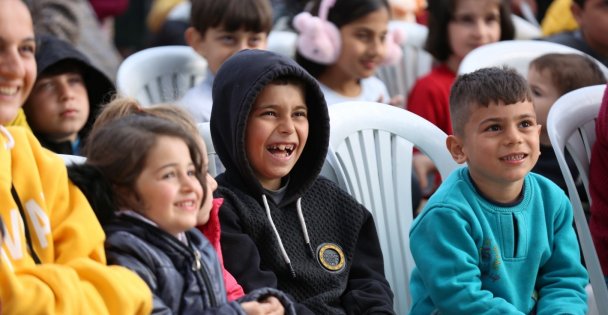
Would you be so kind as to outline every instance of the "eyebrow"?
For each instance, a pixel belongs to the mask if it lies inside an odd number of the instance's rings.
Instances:
[[[498,118],[492,117],[481,121],[479,125],[485,124],[487,123],[500,122],[506,120],[503,118]],[[521,114],[523,115],[516,116],[516,119],[514,120],[520,120],[524,119],[535,118],[535,115],[531,114]]]

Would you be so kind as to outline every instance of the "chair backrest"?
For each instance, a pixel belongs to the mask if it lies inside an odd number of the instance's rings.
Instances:
[[[398,314],[406,314],[411,303],[409,291],[409,281],[414,262],[409,249],[409,231],[413,218],[411,191],[412,163],[413,145],[431,158],[444,179],[458,166],[453,160],[445,145],[446,134],[430,122],[408,111],[388,105],[372,102],[347,102],[333,105],[329,109],[331,122],[330,149],[321,174],[335,181],[340,186],[372,212],[375,221],[384,257],[385,273],[395,295],[395,309]]]
[[[117,89],[121,94],[136,98],[143,106],[166,102],[172,102],[179,99],[192,87],[202,80],[206,74],[207,62],[189,46],[161,46],[145,49],[137,52],[125,59],[119,67],[117,75]]]
[[[590,278],[597,307],[599,314],[608,314],[608,293],[596,251],[594,246],[581,200],[578,193],[576,183],[566,161],[565,154],[566,148],[572,157],[583,182],[588,198],[589,196],[589,163],[591,155],[591,150],[596,138],[595,129],[595,123],[606,85],[597,85],[576,90],[566,94],[559,98],[551,108],[547,120],[547,131],[568,189],[568,193],[573,207],[575,224],[577,229],[579,240]]]
[[[268,40],[267,50],[278,53],[291,58],[295,58],[296,50],[296,44],[298,35],[296,32],[284,30],[273,30],[269,33]]]
[[[527,20],[512,13],[512,19],[515,29],[515,39],[520,40],[527,40],[534,39],[538,38],[542,36],[542,32],[538,24],[534,24]]]
[[[418,78],[430,72],[433,62],[433,58],[424,48],[428,30],[426,26],[411,22],[397,21],[393,21],[389,22],[389,29],[401,29],[405,35],[405,41],[402,45],[403,52],[403,56],[401,60],[397,65],[385,66],[379,68],[376,75],[386,84],[390,96],[402,95],[407,103],[407,97],[409,92]],[[408,104],[404,103],[405,107]]]
[[[216,177],[220,173],[222,173],[225,169],[218,156],[214,148],[211,136],[210,129],[210,122],[197,123],[197,128],[205,143],[207,151],[208,163],[208,172],[211,176]]]
[[[64,154],[58,154],[64,161],[65,165],[67,166],[75,164],[84,164],[86,161],[86,157],[74,155]]]
[[[462,61],[458,70],[458,74],[470,73],[478,69],[486,67],[507,65],[514,68],[525,77],[527,77],[529,63],[534,59],[548,53],[576,53],[585,55],[585,53],[573,48],[563,45],[546,41],[532,40],[510,40],[497,42],[478,47],[466,55]],[[605,75],[608,76],[608,68],[600,62],[596,60],[596,62]]]

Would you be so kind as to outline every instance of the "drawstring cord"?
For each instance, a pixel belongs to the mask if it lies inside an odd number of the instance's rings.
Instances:
[[[7,141],[5,144],[5,148],[7,149],[11,149],[13,148],[15,143],[13,138],[9,131],[4,127],[5,126],[0,125],[0,133],[1,133],[6,137]]]
[[[311,255],[311,258],[314,258],[314,252],[310,243],[310,240],[302,210],[301,203],[301,198],[298,198],[296,203],[297,207],[297,212],[301,227],[302,227],[304,237],[306,246],[309,250],[309,254]]]
[[[267,198],[263,193],[262,197],[266,212],[267,217],[270,223],[274,233],[277,239],[280,250],[284,260],[286,263],[293,278],[296,278],[296,274],[293,268],[289,257],[285,249],[281,238],[275,225],[270,212],[270,208],[268,204]],[[309,250],[313,258],[314,256],[314,252],[310,244],[310,239],[308,233],[301,206],[301,198],[298,198],[297,203],[297,210],[298,216],[303,233],[306,244]]]

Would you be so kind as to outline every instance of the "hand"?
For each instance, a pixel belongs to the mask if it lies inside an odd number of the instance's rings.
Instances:
[[[270,296],[259,302],[255,301],[241,303],[241,306],[248,315],[284,315],[284,307],[276,297]]]

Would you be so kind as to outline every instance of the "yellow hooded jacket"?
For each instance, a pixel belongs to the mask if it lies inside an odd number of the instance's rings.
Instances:
[[[104,246],[105,235],[85,197],[68,179],[64,163],[60,157],[42,147],[31,132],[22,127],[0,127],[0,214],[5,224],[4,237],[0,251],[0,314],[149,314],[152,307],[152,295],[145,282],[134,273],[122,267],[106,265]],[[16,200],[12,197],[11,190],[13,184],[23,209],[33,248],[41,263],[37,265],[28,249],[23,222]]]

